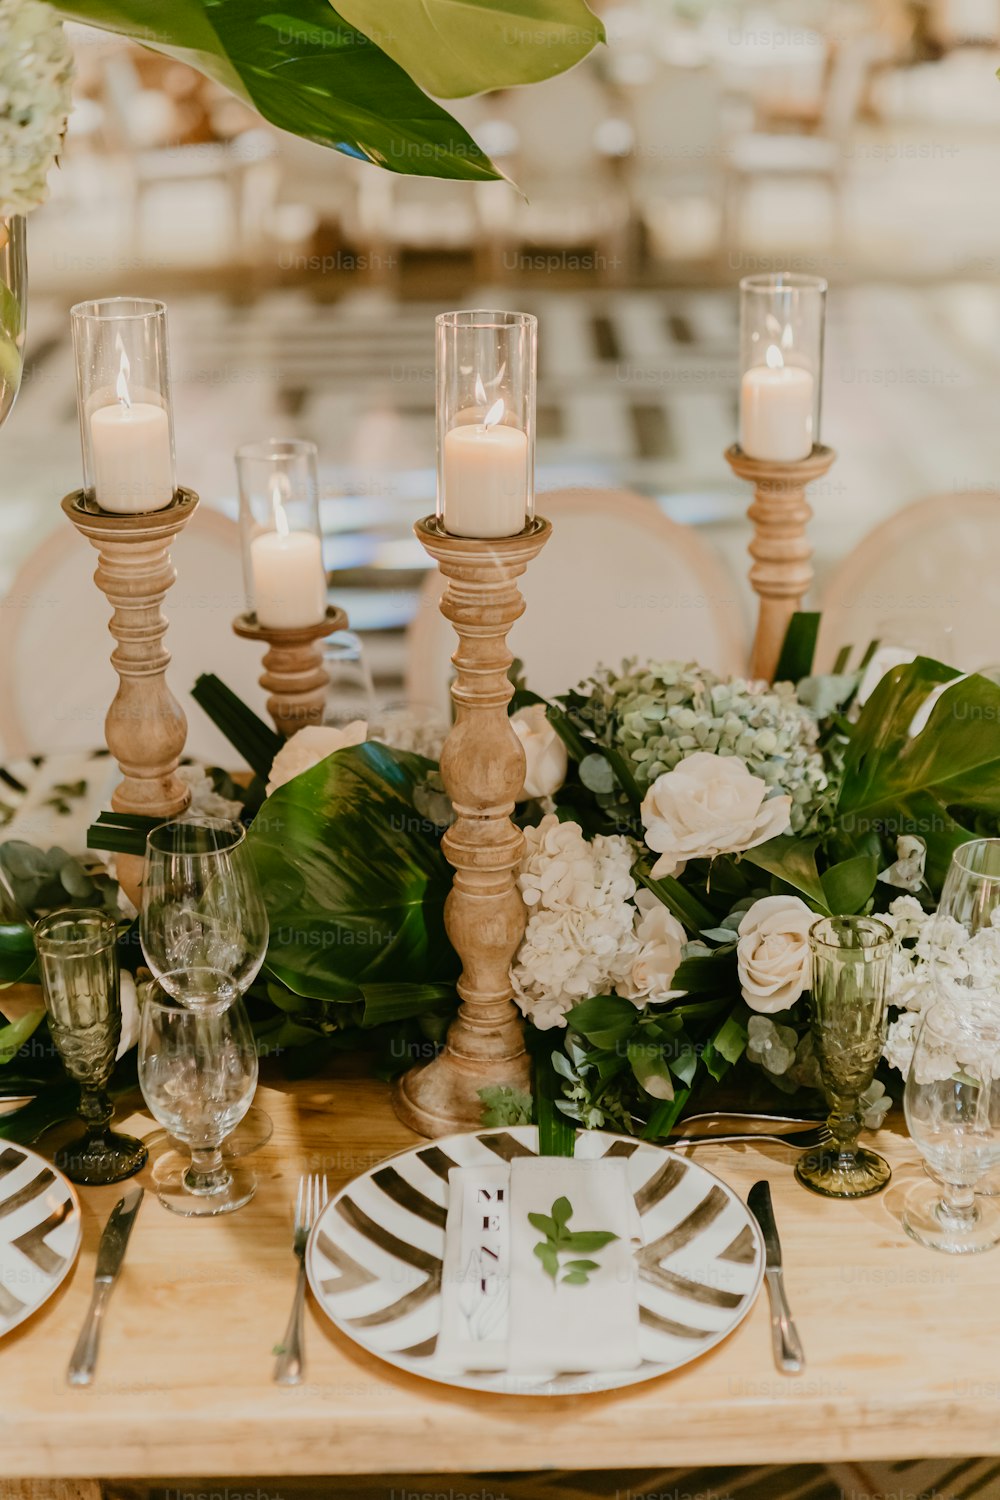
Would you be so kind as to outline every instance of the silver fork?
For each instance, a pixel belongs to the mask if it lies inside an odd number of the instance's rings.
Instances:
[[[285,1386],[301,1383],[304,1364],[302,1349],[303,1337],[303,1316],[306,1282],[305,1251],[312,1227],[328,1201],[327,1178],[314,1175],[302,1175],[299,1180],[294,1217],[293,1250],[299,1262],[299,1266],[292,1308],[275,1366],[274,1381]]]
[[[756,1141],[782,1144],[797,1150],[811,1150],[828,1144],[834,1139],[827,1124],[781,1133],[755,1130],[736,1133],[689,1135],[682,1132],[668,1137],[661,1143],[671,1148],[692,1147],[712,1143],[751,1143]]]

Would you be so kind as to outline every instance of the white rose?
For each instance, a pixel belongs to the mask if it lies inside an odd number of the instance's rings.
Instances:
[[[676,998],[686,992],[671,988],[671,983],[683,956],[683,948],[687,940],[683,926],[651,892],[641,889],[634,898],[638,913],[634,933],[641,946],[634,958],[627,976],[617,984],[617,992],[641,1006],[648,1001],[660,1003]]]
[[[568,757],[565,745],[548,721],[544,704],[534,704],[520,710],[511,717],[510,723],[524,750],[526,763],[524,783],[517,800],[551,797],[564,783],[568,767]]]
[[[793,1006],[810,983],[810,952],[808,934],[816,919],[815,914],[798,897],[777,895],[759,899],[747,912],[739,924],[737,950],[738,972],[744,1000],[752,1010],[767,1014],[783,1011]]]
[[[121,1059],[127,1051],[137,1044],[139,1034],[140,1016],[136,985],[132,974],[123,968],[120,973],[120,1003],[122,1020],[120,1041],[116,1055],[116,1061]]]
[[[676,768],[660,776],[650,787],[642,803],[641,816],[649,848],[662,855],[652,870],[653,877],[675,874],[687,859],[710,858],[722,853],[741,852],[787,831],[790,824],[791,797],[784,795],[768,797],[768,783],[752,774],[741,757],[697,752],[686,757]]]
[[[364,743],[367,737],[367,725],[365,721],[355,721],[343,728],[313,725],[304,727],[288,739],[273,759],[266,791],[267,796],[272,795],[278,788],[316,765],[338,750]]]

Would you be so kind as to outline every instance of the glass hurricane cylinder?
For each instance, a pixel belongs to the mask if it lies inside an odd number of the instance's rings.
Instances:
[[[884,1043],[887,1024],[887,999],[893,949],[893,935],[886,924],[871,917],[836,916],[819,920],[810,931],[812,966],[810,1021],[814,1049],[830,1111],[831,1145],[802,1155],[794,1172],[800,1183],[821,1195],[840,1198],[864,1197],[882,1189],[890,1179],[890,1168],[883,1158],[856,1143],[861,1126],[860,1096],[872,1082]]]
[[[23,366],[27,300],[27,264],[25,220],[22,216],[0,217],[0,427],[12,408],[20,386]]]
[[[238,448],[236,455],[240,502],[240,527],[248,611],[264,629],[301,629],[322,623],[327,613],[327,580],[322,558],[316,445],[308,441],[270,439]]]
[[[146,1161],[146,1148],[138,1139],[109,1130],[114,1108],[107,1091],[122,1034],[116,923],[110,915],[90,909],[63,909],[39,920],[34,933],[42,989],[52,1041],[70,1078],[80,1085],[80,1113],[86,1125],[82,1136],[57,1151],[54,1162],[72,1181],[96,1185],[115,1183],[139,1171]]]
[[[175,494],[174,439],[170,392],[165,304],[157,301],[119,297],[76,304],[71,313],[76,368],[85,493],[89,501],[101,510],[116,514],[142,514],[169,507]]]
[[[437,520],[450,534],[475,538],[497,538],[519,534],[534,517],[534,464],[537,321],[533,315],[514,312],[472,310],[443,313],[436,318],[437,510]]]
[[[820,442],[821,387],[827,282],[821,278],[783,273],[744,277],[740,283],[740,447],[749,458],[775,462],[797,462],[807,458]]]

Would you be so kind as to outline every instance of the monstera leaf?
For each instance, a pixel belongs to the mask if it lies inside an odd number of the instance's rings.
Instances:
[[[927,875],[936,889],[943,880],[955,848],[975,835],[962,821],[965,809],[992,817],[1000,816],[1000,687],[985,677],[971,676],[940,696],[925,727],[912,738],[909,733],[914,717],[934,689],[958,676],[953,669],[920,657],[912,663],[888,672],[864,707],[850,743],[837,814],[839,831],[859,844],[874,831],[891,842],[899,834],[917,834],[927,843]]]
[[[413,802],[434,763],[371,742],[338,752],[277,790],[258,812],[248,836],[264,891],[271,928],[266,967],[295,994],[326,1001],[359,1001],[369,992],[387,1005],[390,986],[401,993],[414,986],[449,986],[458,974],[458,962],[444,932],[443,905],[451,885],[451,872],[439,849],[439,831]]]
[[[342,17],[373,40],[431,94],[445,98],[463,97],[483,91],[540,81],[575,65],[605,38],[604,25],[583,0],[337,0]]]
[[[551,76],[579,60],[602,37],[601,25],[580,0],[510,0],[507,18],[484,0],[478,6],[470,0],[399,0],[399,4],[353,3],[343,13],[323,0],[285,0],[279,7],[262,0],[49,0],[62,17],[115,32],[186,62],[249,102],[272,124],[315,142],[403,174],[473,180],[496,179],[502,175],[465,129],[419,87],[406,69],[421,62],[420,82],[440,80],[453,95]],[[498,45],[497,30],[517,26],[521,44]]]

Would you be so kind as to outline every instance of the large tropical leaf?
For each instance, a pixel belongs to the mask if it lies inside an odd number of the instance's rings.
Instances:
[[[874,831],[891,841],[897,834],[917,834],[927,842],[927,874],[936,888],[944,878],[954,849],[974,835],[953,811],[968,808],[994,817],[1000,813],[1000,687],[985,677],[970,676],[940,697],[925,728],[911,739],[909,731],[915,715],[933,689],[957,676],[953,669],[923,657],[887,673],[865,705],[849,745],[837,814],[839,831],[859,841]]]
[[[439,849],[438,832],[414,806],[413,794],[434,763],[371,742],[338,752],[277,790],[259,811],[248,836],[264,890],[271,925],[267,969],[295,993],[322,1000],[361,1000],[371,986],[449,985],[457,975],[458,961],[443,928],[443,906],[451,885],[451,872]]]
[[[573,66],[605,39],[604,25],[583,0],[338,0],[338,9],[347,21],[373,40],[430,93],[443,98],[461,97],[487,90],[537,82]]]
[[[285,0],[277,7],[266,0],[55,0],[54,8],[66,18],[119,33],[186,62],[247,100],[272,124],[308,139],[403,174],[479,180],[495,179],[501,175],[463,127],[415,84],[403,68],[323,0]]]

